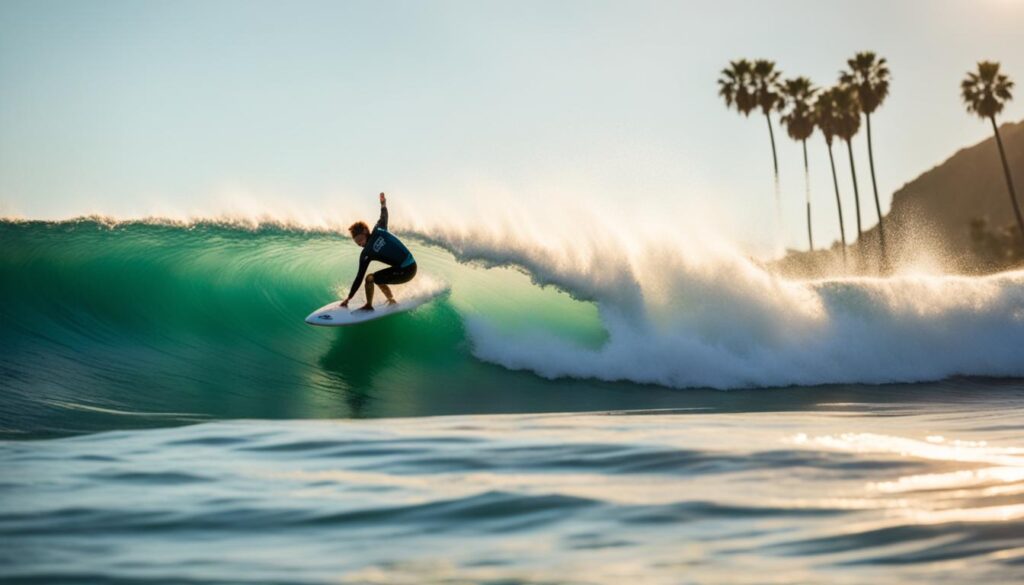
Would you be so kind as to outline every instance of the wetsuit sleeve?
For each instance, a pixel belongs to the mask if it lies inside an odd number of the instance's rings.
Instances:
[[[382,205],[381,208],[380,217],[376,225],[376,227],[386,230],[388,229],[388,211],[386,205]]]
[[[359,268],[350,290],[348,297],[350,299],[352,298],[359,287],[364,277],[370,262],[369,254],[364,251],[360,256]]]

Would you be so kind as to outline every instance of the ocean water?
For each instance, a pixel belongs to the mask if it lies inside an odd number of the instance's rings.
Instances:
[[[475,415],[353,421],[235,421],[0,444],[0,528],[4,577],[13,582],[70,583],[904,583],[1013,583],[1024,579],[1024,430],[1019,413],[1024,400],[1022,384],[982,389],[979,406],[966,384],[936,391],[934,405],[837,403],[794,412],[722,413],[698,411],[638,411],[583,414]]]
[[[143,583],[433,583],[808,583],[1003,583],[1024,580],[1024,272],[964,278],[905,271],[885,280],[853,277],[798,283],[774,277],[744,255],[720,246],[693,250],[660,237],[625,243],[607,235],[566,248],[564,242],[419,226],[406,232],[422,269],[414,284],[396,292],[437,292],[438,299],[412,312],[351,329],[309,328],[301,319],[349,286],[358,249],[332,230],[225,222],[115,221],[97,218],[58,222],[0,221],[0,579],[10,582]]]

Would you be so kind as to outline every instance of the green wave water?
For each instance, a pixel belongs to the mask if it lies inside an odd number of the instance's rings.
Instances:
[[[338,297],[354,277],[358,247],[336,234],[269,226],[253,230],[214,222],[187,226],[142,222],[112,223],[93,219],[64,222],[5,222],[0,225],[0,336],[3,403],[0,426],[7,433],[61,433],[212,418],[354,417],[462,412],[483,408],[480,392],[502,404],[501,393],[538,391],[548,383],[473,359],[463,325],[463,317],[482,313],[510,334],[540,328],[584,346],[600,344],[604,335],[594,307],[551,289],[537,289],[519,271],[462,266],[440,248],[416,246],[422,277],[459,285],[421,309],[351,329],[312,328],[302,321],[310,311]]]

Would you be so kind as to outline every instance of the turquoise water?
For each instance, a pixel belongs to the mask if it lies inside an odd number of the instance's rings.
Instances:
[[[414,286],[442,293],[418,310],[354,328],[314,328],[303,317],[347,289],[359,249],[335,233],[275,225],[244,227],[225,223],[117,222],[89,219],[64,222],[0,222],[0,554],[0,581],[53,583],[480,583],[808,583],[1007,583],[1024,578],[1024,272],[974,278],[902,274],[892,278],[794,282],[776,279],[739,257],[719,256],[708,262],[661,249],[656,264],[642,247],[623,257],[579,254],[502,238],[426,231],[406,233],[422,268]]]

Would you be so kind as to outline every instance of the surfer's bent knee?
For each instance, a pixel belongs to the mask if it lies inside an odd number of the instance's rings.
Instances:
[[[367,283],[373,283],[374,281],[374,275],[372,274],[368,274],[365,279]]]

